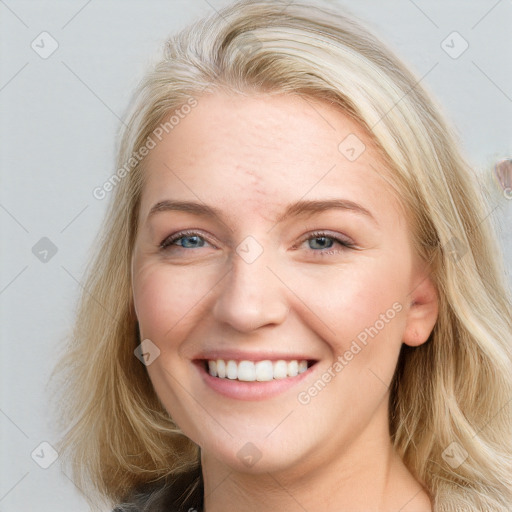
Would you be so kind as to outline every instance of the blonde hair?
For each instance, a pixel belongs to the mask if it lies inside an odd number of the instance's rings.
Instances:
[[[133,100],[118,152],[118,177],[101,236],[97,240],[96,255],[89,266],[70,343],[55,371],[65,379],[59,404],[66,432],[59,447],[71,460],[74,479],[93,504],[101,497],[117,503],[137,486],[198,470],[200,449],[180,432],[156,396],[144,365],[133,354],[139,341],[132,299],[130,268],[144,178],[144,158],[137,157],[163,121],[183,107],[222,87],[243,94],[255,92],[296,94],[322,99],[342,109],[368,131],[391,172],[391,184],[399,194],[412,223],[415,249],[430,266],[439,295],[439,318],[428,341],[416,349],[403,345],[391,388],[389,408],[390,431],[395,448],[413,474],[429,491],[436,511],[508,511],[512,500],[512,428],[510,402],[512,395],[512,328],[509,292],[504,285],[504,269],[476,179],[457,149],[453,135],[419,82],[384,45],[351,17],[326,9],[292,1],[240,1],[188,27],[167,41],[164,56],[144,78]],[[444,460],[455,450],[468,456],[457,468]]]

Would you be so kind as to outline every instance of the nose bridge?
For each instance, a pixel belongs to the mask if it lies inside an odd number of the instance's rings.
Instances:
[[[265,249],[254,237],[248,237],[238,245],[231,259],[231,269],[224,281],[214,307],[214,314],[218,321],[224,322],[229,324],[238,331],[249,331],[268,324],[279,324],[285,319],[288,309],[282,283],[277,279],[268,267],[272,265],[271,249]]]

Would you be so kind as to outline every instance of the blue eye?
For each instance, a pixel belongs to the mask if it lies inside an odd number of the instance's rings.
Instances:
[[[193,248],[202,247],[204,244],[204,240],[200,237],[196,235],[189,235],[191,236],[186,236],[180,237],[177,241],[181,241],[180,245],[185,248]]]
[[[335,240],[331,237],[320,236],[316,236],[311,238],[310,238],[306,241],[310,242],[308,246],[312,249],[327,249],[332,247]],[[318,243],[319,247],[312,247],[311,241],[312,242]]]
[[[342,252],[343,249],[354,248],[355,244],[348,240],[341,237],[331,236],[327,233],[323,232],[314,232],[303,241],[308,243],[309,248],[315,253],[322,255],[328,255],[334,252]],[[336,243],[342,247],[336,251],[326,251],[326,249],[332,249]]]
[[[329,236],[329,234],[324,232],[314,232],[301,242],[308,242],[308,248],[315,253],[321,255],[329,255],[335,252],[342,252],[343,249],[356,247],[352,242],[341,237]],[[177,233],[168,237],[161,242],[159,246],[160,250],[168,250],[172,247],[184,249],[195,249],[202,248],[210,244],[198,232],[191,231]],[[341,248],[337,250],[329,250],[334,248],[337,243]]]
[[[200,248],[204,246],[205,242],[204,238],[198,234],[194,232],[182,232],[171,236],[162,241],[159,245],[160,249],[165,249],[172,245],[176,245],[177,246],[185,249],[189,249]]]

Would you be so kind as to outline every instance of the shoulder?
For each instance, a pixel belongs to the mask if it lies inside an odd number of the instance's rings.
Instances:
[[[203,486],[200,468],[199,471],[195,471],[175,478],[151,484],[146,484],[133,489],[125,498],[123,502],[116,505],[112,512],[202,512],[203,506]]]

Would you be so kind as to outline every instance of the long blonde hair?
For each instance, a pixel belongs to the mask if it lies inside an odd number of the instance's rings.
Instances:
[[[173,130],[173,122],[162,123],[170,116],[182,117],[202,96],[223,87],[240,92],[288,93],[323,99],[337,106],[367,129],[392,172],[392,186],[397,190],[412,222],[415,249],[430,266],[439,294],[439,317],[429,340],[418,348],[403,346],[391,388],[389,419],[393,444],[411,472],[429,491],[436,511],[508,511],[512,502],[512,428],[510,403],[512,396],[511,301],[504,283],[505,274],[499,251],[474,174],[461,156],[449,128],[419,82],[381,42],[350,17],[328,9],[296,2],[261,0],[237,2],[218,13],[197,22],[168,40],[163,57],[147,74],[134,97],[119,147],[117,171],[97,196],[114,189],[103,230],[96,242],[96,255],[88,267],[73,332],[54,373],[62,388],[58,403],[65,432],[59,448],[71,461],[74,479],[93,505],[101,498],[118,503],[136,486],[198,470],[200,449],[180,432],[156,396],[144,365],[133,355],[139,340],[132,298],[130,264],[136,232],[140,196],[144,183],[144,156],[162,131]],[[455,454],[461,464],[449,463]]]

